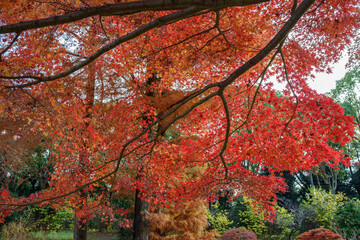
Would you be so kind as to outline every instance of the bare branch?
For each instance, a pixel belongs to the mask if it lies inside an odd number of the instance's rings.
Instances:
[[[261,79],[256,89],[253,98],[252,96],[252,101],[250,105],[249,104],[249,109],[244,121],[243,122],[243,123],[239,125],[236,129],[235,129],[230,133],[232,134],[238,130],[246,124],[247,124],[248,120],[250,116],[255,103],[256,98],[259,91],[262,83],[264,79],[267,69],[268,69],[279,52],[280,51],[279,48],[272,57],[269,62],[265,68],[259,76],[257,80],[256,80],[254,84],[260,79]],[[282,40],[280,43],[280,47],[283,43],[283,42]],[[246,64],[245,62],[244,66]]]
[[[56,95],[54,91],[52,89],[48,84],[46,81],[45,84],[46,84],[48,88],[51,92],[54,97],[56,97]]]
[[[306,13],[307,14],[311,14],[317,11],[325,1],[326,0],[322,0],[314,9]]]
[[[294,1],[293,5],[291,9],[291,13],[292,15],[295,11],[297,7],[298,1],[299,0],[294,0]]]

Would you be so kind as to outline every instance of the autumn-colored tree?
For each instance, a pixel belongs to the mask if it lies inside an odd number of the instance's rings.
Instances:
[[[256,235],[253,231],[243,228],[235,228],[237,229],[232,229],[228,231],[222,236],[222,240],[257,240],[257,236]]]
[[[138,190],[138,196],[154,205],[169,206],[173,203],[191,201],[200,197],[208,197],[220,191],[231,189],[257,200],[268,207],[276,201],[276,191],[285,191],[285,183],[274,173],[283,170],[294,172],[309,169],[325,161],[331,161],[331,165],[348,164],[342,153],[327,146],[328,141],[344,145],[353,134],[352,118],[344,115],[341,107],[325,96],[317,93],[308,87],[306,80],[315,71],[328,71],[328,64],[338,60],[345,46],[357,38],[356,31],[360,26],[358,0],[296,0],[292,1],[274,0],[208,0],[143,0],[137,1],[107,0],[52,0],[43,2],[31,0],[3,0],[0,4],[0,48],[0,118],[2,123],[0,145],[2,153],[1,164],[6,176],[22,164],[18,154],[8,154],[8,149],[21,153],[30,149],[33,135],[46,142],[55,150],[53,156],[55,168],[49,180],[49,189],[25,198],[11,198],[5,184],[0,185],[0,219],[29,204],[51,204],[54,208],[65,204],[76,208],[78,219],[86,219],[97,213],[106,214],[110,219],[114,210],[110,200],[116,193]],[[202,168],[202,175],[195,179],[183,178],[191,168]],[[281,94],[274,90],[272,80],[286,84]],[[89,83],[93,79],[92,101],[89,105]],[[103,186],[103,194],[91,194],[94,188]],[[269,169],[270,176],[260,175],[263,168]]]
[[[323,228],[316,228],[318,229],[313,229],[300,235],[295,239],[300,240],[327,240],[325,239],[334,240],[343,240],[339,234],[335,234],[335,233],[327,229]]]
[[[149,214],[150,231],[149,238],[151,240],[202,240],[215,240],[215,231],[206,231],[206,229],[209,225],[207,214],[207,208],[206,199],[197,198],[192,201],[178,204],[173,204],[167,208],[162,209],[158,209]],[[182,170],[186,172],[186,176],[173,182],[172,185],[178,185],[187,180],[195,180],[200,177],[204,170],[203,168],[197,167]],[[170,188],[173,186],[166,186]]]
[[[206,213],[206,201],[197,198],[194,202],[190,202],[186,204],[180,208],[170,208],[162,210],[160,213],[151,213],[149,217],[150,221],[150,230],[149,239],[156,240],[216,240],[214,232],[210,231],[205,231],[208,224]]]

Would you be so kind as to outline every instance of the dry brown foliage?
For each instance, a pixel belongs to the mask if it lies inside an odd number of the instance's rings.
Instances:
[[[12,240],[35,240],[35,239],[30,232],[26,230],[25,225],[21,222],[12,222],[8,224],[4,226],[3,226],[2,230],[0,233],[1,239]]]
[[[198,200],[187,204],[177,208],[170,208],[162,210],[160,213],[152,213],[149,215],[150,225],[150,240],[216,240],[214,232],[205,230],[208,224],[206,213],[206,201],[202,200]]]

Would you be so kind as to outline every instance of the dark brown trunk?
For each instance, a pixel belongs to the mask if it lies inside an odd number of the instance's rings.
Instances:
[[[72,240],[87,240],[87,224],[86,219],[83,219],[75,215],[74,226],[73,233],[74,239]],[[81,191],[79,195],[82,197],[86,197],[86,193],[83,191]],[[78,205],[80,209],[82,208],[82,204],[80,204]]]
[[[133,236],[132,240],[149,240],[149,221],[148,217],[149,211],[149,206],[150,206],[149,202],[142,200],[140,194],[140,190],[136,187],[135,198],[135,206],[133,226]],[[155,97],[156,93],[153,89],[160,83],[160,79],[155,73],[149,78],[147,79],[146,86],[143,90],[144,90],[144,94],[150,97]],[[148,124],[152,123],[156,117],[155,115],[151,116],[144,114],[143,119]],[[142,170],[143,170],[141,165],[137,178],[137,179],[141,178]],[[149,132],[149,137],[152,138],[153,134],[152,128]],[[160,123],[157,129],[161,129]]]
[[[91,109],[94,105],[95,95],[95,65],[91,63],[88,67],[88,71],[87,82],[85,89],[86,94],[85,105],[86,103],[85,110],[86,113],[84,117],[85,121],[85,130],[86,132],[89,125],[91,118]],[[87,240],[87,226],[86,219],[79,219],[75,214],[75,219],[74,228],[73,232],[74,240]],[[79,166],[82,170],[85,168],[88,156],[85,150],[80,156]],[[86,199],[87,193],[81,190],[80,195],[81,197]],[[86,142],[83,142],[84,149],[86,149]],[[79,205],[80,210],[83,205]]]
[[[87,225],[85,221],[85,223],[80,220],[82,219],[78,220],[76,217],[74,225],[74,240],[87,240]]]
[[[149,222],[148,218],[149,208],[149,202],[145,201],[140,198],[140,192],[137,188],[136,190],[135,199],[135,209],[133,227],[133,236],[132,240],[148,240],[149,238]]]

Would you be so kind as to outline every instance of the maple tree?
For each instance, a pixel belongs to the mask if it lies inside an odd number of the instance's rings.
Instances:
[[[335,234],[335,233],[327,229],[323,228],[316,228],[318,229],[313,229],[298,236],[297,239],[300,240],[308,240],[312,239],[316,240],[327,239],[340,240],[344,239],[338,234]]]
[[[223,235],[222,239],[227,240],[257,240],[257,236],[256,235],[253,231],[243,228],[236,228],[228,231]]]
[[[285,191],[285,183],[273,173],[283,170],[295,171],[308,170],[326,160],[332,166],[350,161],[342,153],[328,146],[329,141],[344,145],[354,133],[352,118],[343,114],[343,109],[329,98],[310,89],[305,81],[315,71],[328,71],[328,64],[337,61],[345,47],[356,37],[356,29],[360,28],[358,1],[310,0],[297,1],[268,0],[177,0],[112,1],[100,0],[52,0],[44,2],[32,0],[4,0],[0,2],[1,42],[0,80],[1,164],[7,175],[22,165],[22,155],[40,143],[51,150],[54,169],[49,180],[49,188],[25,198],[11,198],[6,184],[1,184],[0,199],[0,219],[30,204],[61,206],[65,204],[76,208],[79,219],[86,219],[97,213],[111,219],[115,211],[110,199],[117,194],[137,190],[141,198],[151,202],[152,206],[167,206],[175,202],[188,202],[203,196],[211,200],[216,192],[234,188],[238,193],[254,198],[268,207],[276,201],[276,191]],[[274,78],[287,86],[278,94],[271,82]],[[192,169],[196,169],[202,173],[189,178]],[[268,177],[260,174],[265,167],[271,173]],[[102,194],[94,194],[95,188],[103,188]],[[126,214],[126,209],[116,209],[117,214]],[[120,223],[129,227],[129,220]]]

